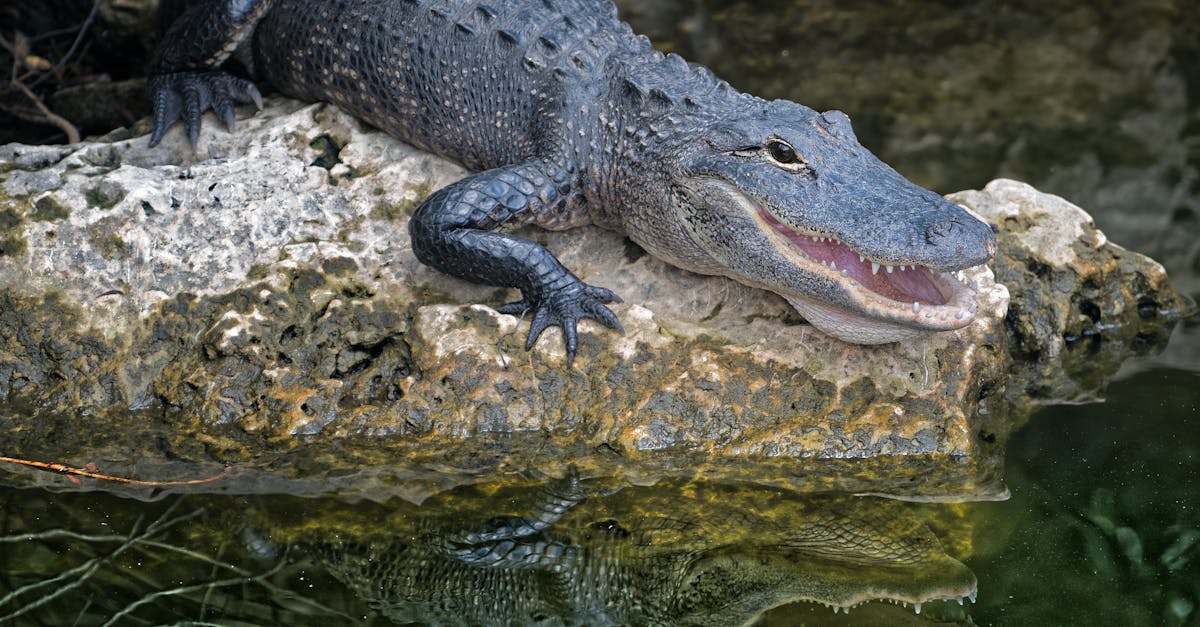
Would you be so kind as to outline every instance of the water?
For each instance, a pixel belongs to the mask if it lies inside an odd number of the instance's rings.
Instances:
[[[979,187],[995,176],[1018,177],[1090,210],[1111,239],[1161,260],[1182,292],[1200,297],[1200,6],[1184,1],[1006,3],[1003,7],[915,0],[886,6],[863,2],[712,2],[661,0],[623,7],[643,33],[756,93],[849,112],[862,141],[907,176],[940,192]],[[683,555],[704,555],[712,567],[733,568],[744,553],[765,563],[796,542],[792,530],[829,530],[830,513],[927,560],[941,560],[912,529],[930,529],[951,560],[963,562],[979,578],[977,604],[929,603],[921,611],[873,603],[843,615],[807,602],[775,608],[760,620],[765,625],[913,624],[1044,625],[1200,625],[1200,514],[1196,499],[1200,470],[1200,322],[1182,324],[1163,355],[1128,367],[1101,404],[1046,408],[1009,442],[1007,480],[1013,497],[1007,502],[958,505],[910,505],[871,499],[814,498],[743,487],[683,485],[638,488],[589,485],[589,498],[554,523],[560,548],[540,546],[541,559],[570,561],[571,550],[612,556],[616,565],[650,553],[640,573],[662,572]],[[144,501],[97,493],[0,488],[0,624],[38,625],[147,624],[394,624],[385,616],[418,618],[416,611],[385,603],[387,590],[414,593],[400,564],[419,563],[454,568],[421,551],[459,541],[472,530],[502,531],[545,515],[557,497],[528,489],[479,487],[440,494],[419,507],[396,499],[347,501],[282,495],[176,496]],[[783,566],[794,579],[841,590],[881,584],[882,570],[852,584],[838,578],[839,561],[809,554],[809,563],[794,557]],[[562,599],[560,585],[516,568],[498,589],[523,584],[540,599]],[[481,586],[457,595],[499,608]],[[506,560],[510,548],[490,543],[482,559]],[[548,604],[528,620],[575,610]],[[636,592],[618,598],[652,599],[653,579]],[[954,578],[920,585],[954,589]],[[771,588],[762,580],[741,599]],[[61,476],[63,489],[79,487]]]
[[[1165,625],[1200,624],[1195,607],[1200,586],[1200,437],[1200,373],[1158,368],[1144,372],[1113,386],[1106,404],[1055,408],[1038,415],[1010,444],[1008,481],[1014,497],[1006,503],[979,505],[984,515],[995,522],[996,533],[978,559],[967,560],[981,580],[981,602],[972,615],[979,624],[1060,624]]]

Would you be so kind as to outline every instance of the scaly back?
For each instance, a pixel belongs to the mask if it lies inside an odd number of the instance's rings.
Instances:
[[[314,11],[310,4],[278,0],[256,31],[256,42],[270,41],[270,45],[254,45],[256,70],[284,92],[303,99],[321,100],[339,105],[395,136],[479,170],[522,161],[538,152],[539,144],[555,134],[567,96],[604,89],[601,67],[613,50],[629,47],[614,45],[620,40],[634,38],[629,28],[618,20],[615,7],[606,0],[569,0],[520,3],[498,1],[360,0],[333,0]]]

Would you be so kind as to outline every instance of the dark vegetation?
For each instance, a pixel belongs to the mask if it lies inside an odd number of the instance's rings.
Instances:
[[[147,113],[142,83],[156,31],[152,0],[0,0],[0,144],[15,142],[32,144],[69,142],[129,125]]]

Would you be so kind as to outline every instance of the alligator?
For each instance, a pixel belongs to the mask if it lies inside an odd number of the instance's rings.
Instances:
[[[555,230],[591,224],[620,231],[653,255],[686,270],[727,277],[781,294],[815,327],[847,342],[879,345],[970,324],[977,309],[976,293],[960,271],[987,262],[997,250],[993,228],[940,196],[910,182],[859,143],[847,115],[741,93],[703,67],[660,52],[619,18],[610,0],[208,0],[195,3],[173,21],[153,59],[148,89],[153,108],[152,147],[180,120],[193,147],[198,139],[202,115],[210,109],[232,129],[236,102],[262,104],[256,85],[221,69],[232,58],[285,95],[337,105],[397,138],[461,163],[476,173],[431,194],[415,211],[408,225],[413,251],[422,263],[468,281],[520,289],[520,299],[497,308],[501,313],[533,314],[525,346],[528,351],[547,327],[560,326],[569,362],[578,350],[577,323],[586,317],[619,331],[622,325],[607,305],[621,300],[612,291],[583,282],[543,247],[501,228],[529,224]]]
[[[905,503],[857,497],[783,494],[767,488],[696,483],[613,490],[599,488],[571,473],[537,488],[507,489],[494,494],[467,492],[424,504],[410,516],[388,510],[388,531],[357,533],[343,516],[334,541],[329,532],[313,543],[297,538],[297,549],[312,556],[377,611],[396,623],[443,625],[752,625],[764,612],[789,602],[822,603],[837,612],[869,604],[868,613],[883,624],[896,624],[910,618],[880,602],[911,605],[919,613],[930,602],[975,600],[978,581],[966,566],[946,554],[938,540]],[[516,506],[522,513],[473,522],[482,513]],[[312,520],[294,523],[312,534]],[[943,610],[963,611],[941,603]]]

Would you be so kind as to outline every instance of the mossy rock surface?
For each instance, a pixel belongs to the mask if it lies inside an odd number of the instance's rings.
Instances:
[[[176,129],[158,149],[147,149],[145,137],[69,147],[0,146],[0,238],[21,243],[0,257],[0,397],[8,403],[0,449],[28,457],[101,460],[110,467],[175,469],[180,462],[238,464],[243,483],[224,489],[311,492],[345,489],[420,498],[448,487],[531,467],[558,475],[573,462],[586,477],[613,476],[643,484],[669,478],[705,478],[807,490],[881,494],[910,499],[1003,499],[1002,446],[1011,426],[1032,404],[1098,392],[1125,355],[1160,347],[1179,302],[1156,263],[1107,243],[1091,226],[1075,228],[1084,213],[1062,201],[1011,181],[954,197],[1002,226],[998,268],[1009,287],[996,282],[989,267],[968,272],[980,291],[980,315],[968,328],[903,344],[861,348],[833,340],[806,325],[780,297],[727,280],[690,274],[641,253],[620,235],[593,227],[561,232],[527,231],[587,282],[612,288],[627,301],[614,308],[627,330],[622,336],[585,322],[575,366],[567,368],[560,336],[550,331],[529,354],[521,349],[528,323],[492,310],[513,294],[452,279],[416,262],[403,224],[424,195],[464,175],[464,170],[367,128],[334,107],[271,99],[263,113],[240,121],[236,135],[209,124],[195,152]],[[1113,344],[1101,368],[1072,346],[1089,331],[1077,314],[1099,311],[1106,330],[1128,319],[1140,329],[1133,340],[1086,339]],[[1033,231],[1058,240],[1028,243]]]

